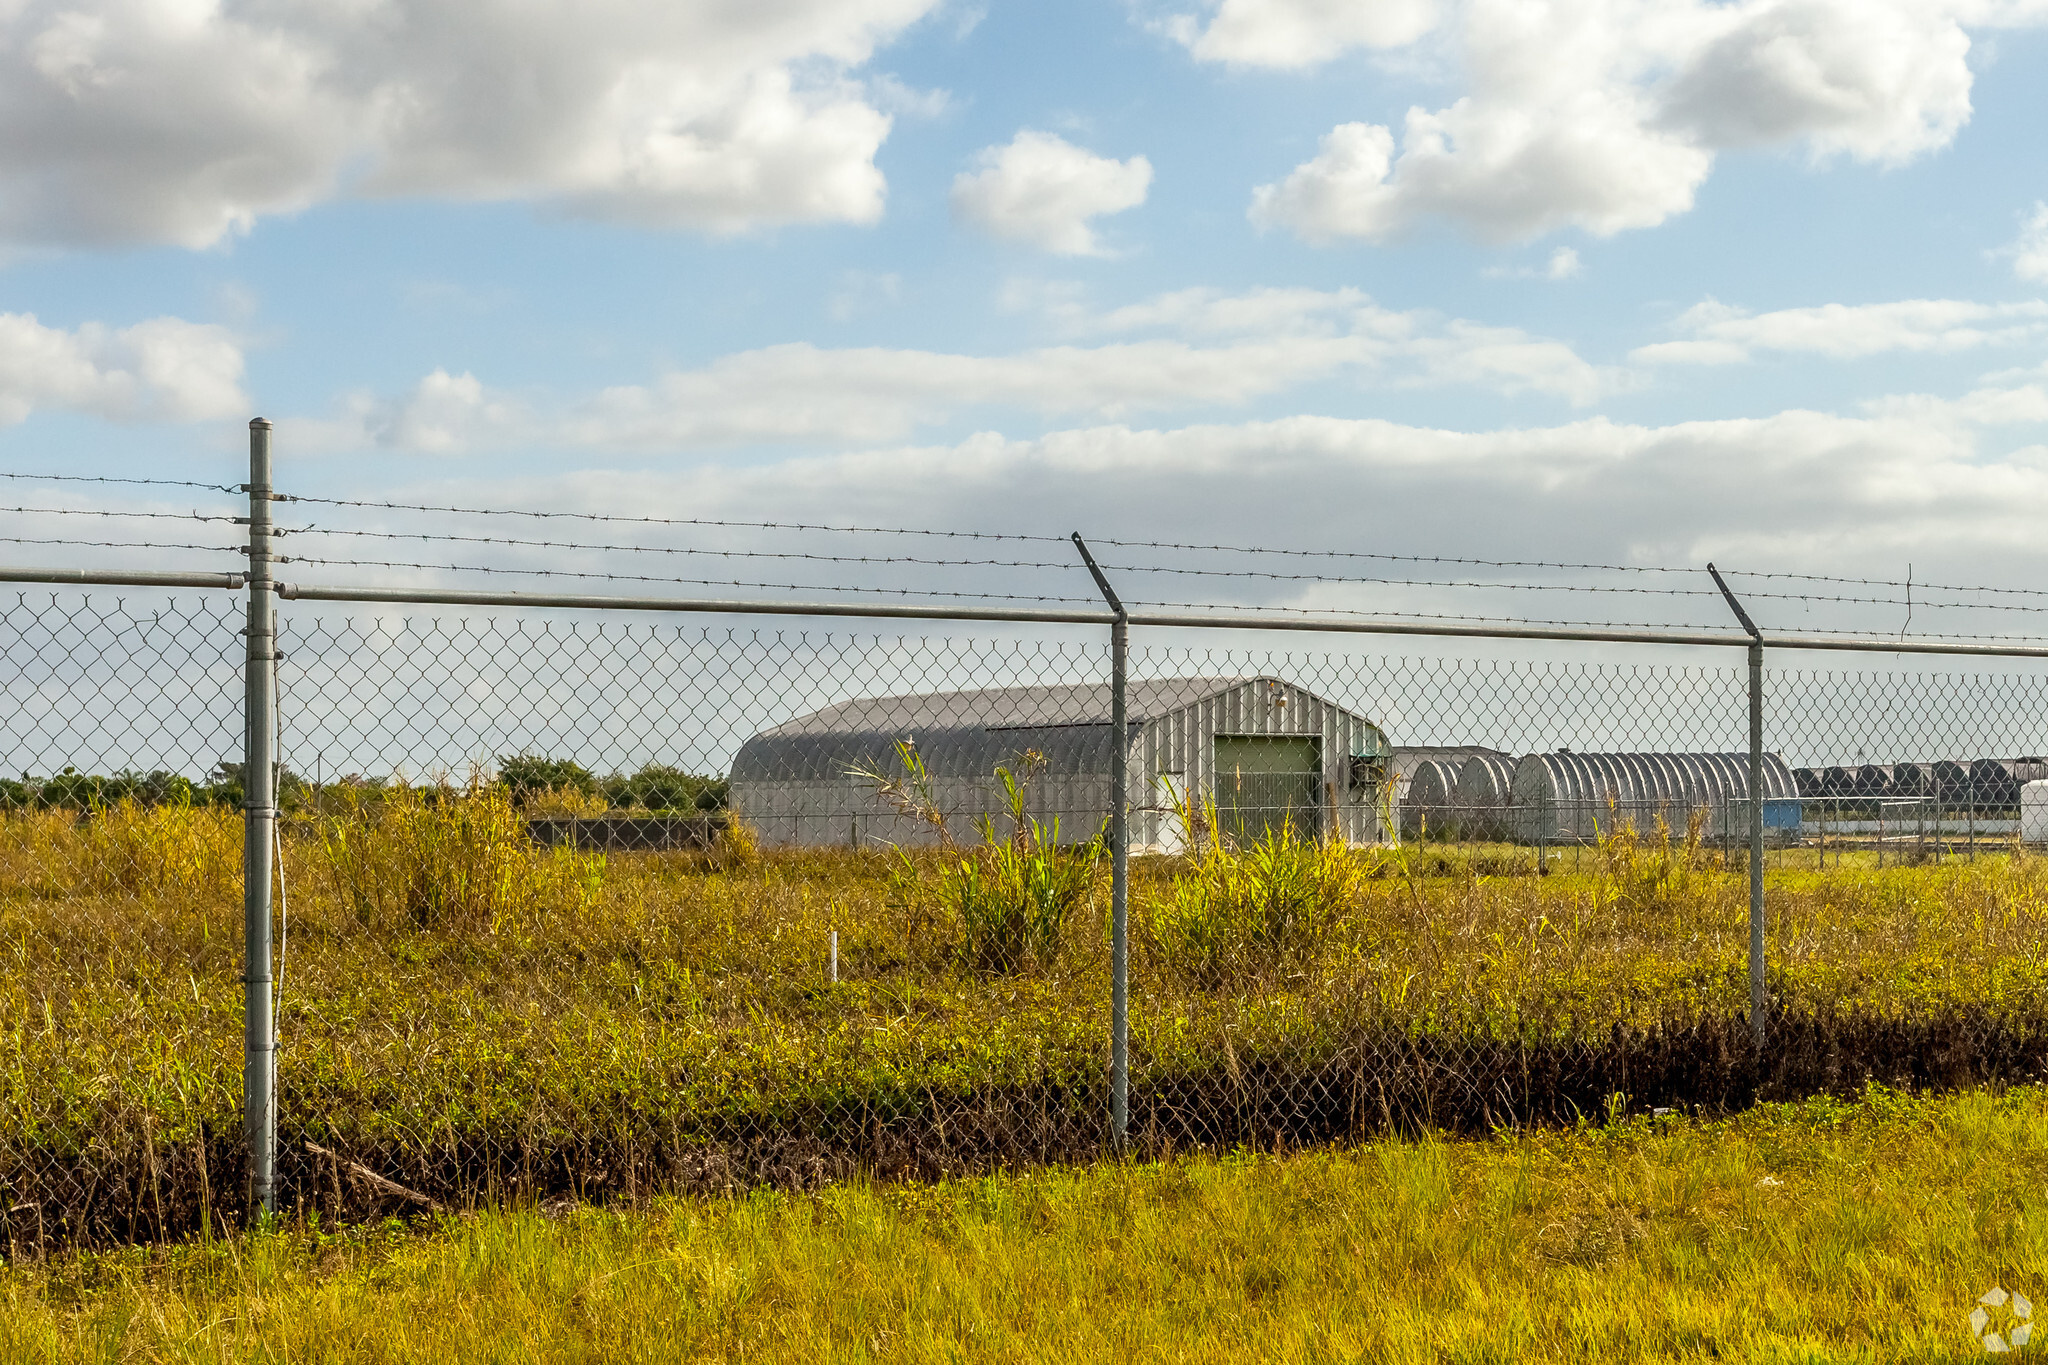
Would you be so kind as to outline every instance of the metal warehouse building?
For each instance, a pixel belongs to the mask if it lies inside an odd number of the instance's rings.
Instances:
[[[930,845],[937,831],[897,810],[851,769],[901,772],[897,742],[912,744],[932,780],[932,797],[958,840],[971,841],[977,816],[1000,817],[1004,801],[995,768],[1017,770],[1027,752],[1041,755],[1045,766],[1032,783],[1028,810],[1040,819],[1059,818],[1062,841],[1083,841],[1097,832],[1110,809],[1111,693],[1105,682],[904,695],[846,701],[767,730],[744,743],[731,768],[731,807],[774,845]],[[1385,839],[1382,796],[1393,751],[1382,731],[1368,719],[1281,679],[1256,676],[1167,678],[1128,683],[1127,710],[1133,847],[1172,852],[1182,841],[1174,800],[1213,798],[1225,830],[1251,836],[1285,822],[1310,835],[1329,833],[1360,844]]]

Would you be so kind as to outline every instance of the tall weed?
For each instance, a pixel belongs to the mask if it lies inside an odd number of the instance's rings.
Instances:
[[[504,788],[474,780],[463,786],[393,786],[370,798],[344,791],[339,812],[322,820],[318,834],[328,877],[340,898],[364,925],[495,934],[519,908],[570,909],[590,905],[602,887],[606,859],[568,846],[541,848],[528,837],[525,820]]]
[[[1002,785],[1010,833],[999,836],[993,819],[985,815],[975,821],[980,843],[962,854],[921,756],[908,741],[895,745],[899,772],[887,772],[876,766],[849,768],[849,775],[870,785],[879,798],[932,832],[949,855],[936,872],[935,895],[958,925],[961,961],[977,971],[1007,972],[1051,965],[1061,952],[1073,913],[1098,891],[1108,856],[1107,825],[1092,840],[1070,847],[1061,843],[1059,820],[1041,821],[1027,814],[1029,782],[1044,766],[1043,755],[1027,750],[1016,770],[997,766],[993,775]],[[915,899],[928,867],[898,850],[897,884],[907,899]]]
[[[527,817],[545,819],[589,819],[603,816],[610,809],[602,793],[572,785],[536,789],[523,795],[514,790],[513,799]]]
[[[1612,815],[1605,828],[1596,827],[1595,850],[1603,892],[1628,911],[1663,911],[1681,908],[1696,896],[1699,883],[1710,864],[1703,838],[1706,810],[1696,808],[1690,813],[1684,834],[1675,840],[1669,823],[1660,812],[1650,833],[1641,833],[1633,822]]]
[[[1223,837],[1202,838],[1203,832],[1219,830],[1213,804],[1193,809],[1183,802],[1178,809],[1194,853],[1189,865],[1174,881],[1170,893],[1154,904],[1151,931],[1157,950],[1172,970],[1198,985],[1210,987],[1310,964],[1318,957],[1334,926],[1357,902],[1370,871],[1340,839],[1311,840],[1300,837],[1291,821],[1281,823],[1256,840],[1241,845]]]
[[[940,896],[957,913],[962,935],[962,954],[968,966],[985,971],[1011,971],[1050,964],[1059,956],[1073,912],[1090,899],[1100,886],[1109,849],[1103,835],[1071,848],[1061,845],[1058,817],[1044,823],[1026,814],[1028,783],[1036,755],[1028,755],[1024,779],[1001,767],[994,774],[1003,785],[1011,834],[999,839],[992,820],[985,815],[976,823],[983,843],[939,874]]]
[[[83,815],[67,809],[24,810],[0,815],[0,887],[39,896],[57,896],[80,890],[102,894],[207,896],[230,900],[239,899],[243,840],[241,812],[229,808],[180,802],[153,806],[126,796],[111,803],[92,807]]]
[[[243,817],[239,811],[223,807],[185,804],[146,805],[130,797],[92,810],[81,830],[85,858],[102,890],[149,894],[172,892],[213,895],[230,901],[240,898],[243,854]]]
[[[944,847],[950,849],[957,847],[948,819],[935,794],[934,780],[911,740],[899,740],[894,746],[898,771],[885,771],[880,764],[856,765],[845,770],[848,776],[871,787],[877,797],[903,815],[927,827]]]

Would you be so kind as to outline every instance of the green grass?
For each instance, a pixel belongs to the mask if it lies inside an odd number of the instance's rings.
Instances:
[[[777,1361],[1383,1361],[1387,1362],[1910,1361],[1981,1359],[1965,1321],[1978,1296],[1997,1283],[2048,1303],[2048,1091],[1913,1098],[1875,1090],[1860,1101],[1766,1105],[1722,1121],[1636,1118],[1560,1131],[1502,1132],[1490,1140],[1382,1140],[1339,1151],[1042,1170],[929,1185],[848,1184],[812,1194],[653,1202],[633,1210],[495,1211],[332,1234],[304,1225],[207,1243],[60,1258],[0,1271],[0,1359],[28,1362]]]
[[[908,883],[891,856],[842,852],[612,854],[596,872],[513,851],[532,865],[507,883],[489,866],[467,871],[474,909],[408,910],[405,896],[363,895],[360,876],[416,877],[417,860],[337,862],[311,830],[296,830],[284,846],[291,927],[280,996],[280,1082],[288,1203],[369,1212],[364,1190],[306,1156],[305,1141],[348,1151],[387,1175],[457,1204],[563,1189],[633,1200],[658,1189],[809,1183],[854,1169],[925,1175],[1099,1151],[1109,989],[1099,901],[1068,917],[1057,953],[1027,972],[973,971],[938,891],[943,858],[918,855]],[[1596,1111],[1610,1089],[1658,1104],[1686,1075],[1544,1073],[1633,1030],[1686,1061],[1746,1007],[1746,882],[1699,852],[1624,839],[1542,878],[1426,849],[1361,853],[1307,953],[1258,953],[1178,971],[1171,937],[1154,933],[1186,864],[1143,858],[1133,866],[1133,1074],[1148,1151],[1356,1136],[1384,1112],[1303,1110],[1389,1074],[1443,1085],[1493,1065],[1450,1113],[1409,1097],[1394,1116],[1475,1123],[1517,1112]],[[173,812],[75,825],[61,812],[0,817],[0,1243],[104,1241],[190,1231],[202,1204],[233,1210],[241,1091],[239,840],[232,812]],[[1860,1052],[1795,1086],[1922,1077],[1927,1056],[1965,1060],[2002,1027],[2025,1036],[1985,1066],[2024,1076],[2048,1024],[2048,859],[2003,855],[1941,866],[1772,870],[1771,983],[1784,1018],[1823,1017]],[[841,982],[823,981],[827,931],[840,932]],[[1523,1109],[1495,1083],[1548,1087]],[[1741,1077],[1713,1093],[1741,1099]]]

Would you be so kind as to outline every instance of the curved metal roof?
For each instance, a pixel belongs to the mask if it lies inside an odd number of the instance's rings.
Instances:
[[[1403,826],[1413,830],[1423,828],[1424,821],[1431,828],[1441,828],[1453,803],[1457,771],[1453,764],[1440,760],[1424,760],[1415,767],[1407,782],[1401,797]]]
[[[1510,787],[1518,825],[1527,825],[1529,834],[1560,819],[1569,825],[1606,821],[1614,816],[1641,823],[1661,813],[1714,808],[1729,800],[1747,799],[1749,759],[1747,753],[1558,753],[1526,755],[1516,766]],[[1795,797],[1797,788],[1789,768],[1778,754],[1764,754],[1763,795],[1764,799]]]
[[[1508,805],[1515,760],[1501,755],[1482,755],[1468,759],[1460,766],[1455,793],[1456,804],[1462,808],[1494,808]]]

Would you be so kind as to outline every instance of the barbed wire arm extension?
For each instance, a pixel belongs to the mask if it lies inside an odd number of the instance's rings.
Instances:
[[[1707,570],[1743,629],[1753,640],[1761,643],[1762,635],[1740,602],[1731,591],[1715,565],[1709,561]]]

